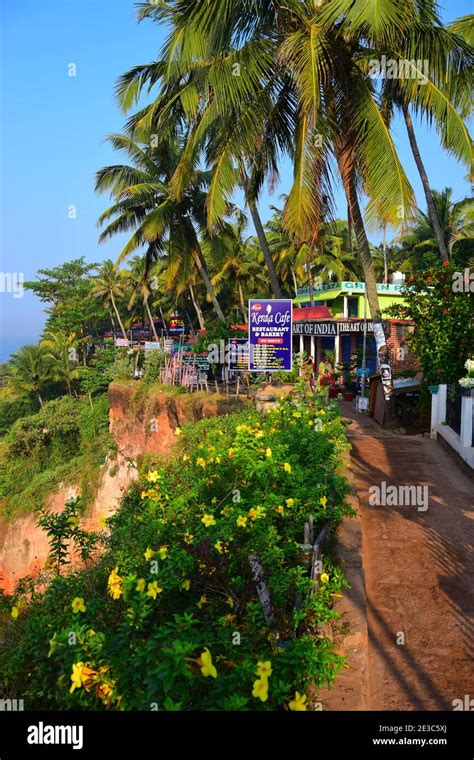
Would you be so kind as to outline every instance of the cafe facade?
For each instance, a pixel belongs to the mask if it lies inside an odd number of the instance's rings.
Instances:
[[[308,289],[299,289],[293,303],[293,351],[298,353],[303,352],[312,358],[313,362],[319,363],[323,358],[327,350],[334,351],[336,363],[347,367],[354,356],[360,367],[365,333],[367,371],[369,375],[376,372],[376,350],[372,323],[365,290],[365,283],[345,281],[341,282],[324,284],[314,290],[311,305]],[[405,337],[413,327],[411,321],[391,318],[387,312],[392,305],[403,303],[402,284],[377,284],[377,288],[384,329],[387,336],[391,364],[395,372],[405,369],[418,369],[417,359],[409,352]]]

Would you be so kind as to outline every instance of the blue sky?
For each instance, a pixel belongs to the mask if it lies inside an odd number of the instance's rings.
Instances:
[[[136,23],[134,4],[128,0],[3,0],[0,11],[1,43],[0,158],[2,169],[0,184],[0,272],[23,273],[25,279],[33,279],[38,268],[51,267],[83,255],[91,262],[115,257],[120,250],[118,241],[98,246],[96,221],[107,201],[107,196],[97,196],[93,189],[93,173],[103,165],[116,162],[117,157],[103,139],[108,132],[120,131],[124,119],[114,100],[114,85],[118,76],[130,67],[155,59],[164,35],[163,30],[150,22]],[[28,291],[22,298],[14,298],[12,293],[0,292],[0,362],[24,343],[37,341],[44,322],[43,305]],[[469,193],[465,169],[440,151],[437,136],[420,127],[417,131],[423,158],[433,187],[453,186],[455,200]],[[403,124],[396,122],[395,137],[402,161],[415,189],[419,204],[424,207],[424,197],[408,144]],[[288,163],[282,169],[281,183],[272,197],[264,195],[261,201],[262,217],[269,218],[269,203],[278,205],[279,195],[288,190],[291,177]],[[442,4],[445,21],[472,12],[470,0],[451,0]],[[76,206],[76,219],[68,218],[70,205]],[[76,64],[76,76],[68,76],[69,64]],[[342,195],[338,211],[345,217]]]

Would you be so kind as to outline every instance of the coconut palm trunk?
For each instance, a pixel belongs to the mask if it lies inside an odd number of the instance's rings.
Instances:
[[[402,108],[411,148],[418,171],[422,182],[426,200],[428,212],[433,228],[437,242],[440,255],[443,262],[449,262],[449,257],[448,252],[444,238],[444,235],[438,217],[426,170],[425,169],[418,146],[410,113],[407,107],[403,106]]]
[[[116,304],[113,292],[110,290],[109,292],[110,300],[118,321],[120,328],[122,332],[123,338],[127,340],[127,335],[123,324]]]
[[[249,208],[252,219],[261,250],[263,254],[266,266],[268,271],[271,289],[275,297],[281,298],[282,294],[278,277],[261,219],[256,202],[251,196],[249,189],[250,182],[244,166],[241,161],[239,165],[246,202]]]
[[[207,292],[218,317],[221,321],[225,322],[225,316],[216,297],[215,292],[210,280],[200,252],[196,247],[193,247],[192,256],[197,270],[205,286]]]
[[[202,311],[198,302],[195,296],[194,288],[190,283],[188,287],[190,294],[191,298],[199,323],[200,329],[205,329],[205,323]]]
[[[148,296],[144,296],[143,299],[150,323],[151,330],[153,334],[154,338],[156,342],[159,342],[159,338],[156,332],[156,331],[153,319],[149,305]]]
[[[338,155],[338,165],[348,205],[351,220],[355,233],[358,245],[360,261],[363,269],[367,298],[373,322],[381,323],[381,313],[378,298],[373,262],[357,195],[355,177],[351,157],[348,150],[343,148]]]
[[[248,319],[248,315],[247,308],[245,303],[243,291],[241,282],[238,279],[237,284],[239,295],[239,299],[241,308],[244,318],[244,319]]]

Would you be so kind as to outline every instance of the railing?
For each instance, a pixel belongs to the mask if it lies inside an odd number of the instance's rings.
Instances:
[[[452,383],[447,385],[446,402],[446,422],[459,436],[461,429],[461,417],[462,395],[462,387],[457,383]]]

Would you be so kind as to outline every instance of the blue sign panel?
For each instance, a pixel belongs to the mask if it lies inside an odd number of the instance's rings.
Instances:
[[[249,368],[250,372],[291,371],[292,367],[292,299],[253,300],[249,301]]]

